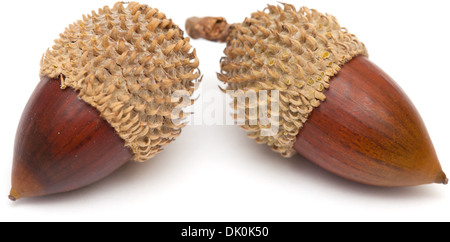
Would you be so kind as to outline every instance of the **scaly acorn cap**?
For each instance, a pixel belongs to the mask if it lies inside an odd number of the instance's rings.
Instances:
[[[116,131],[134,153],[134,160],[144,162],[161,151],[163,147],[175,139],[180,133],[185,124],[172,122],[172,111],[183,106],[182,101],[172,102],[172,94],[177,91],[183,91],[192,95],[200,75],[198,68],[199,62],[195,52],[189,43],[190,39],[183,37],[183,31],[162,13],[157,9],[133,1],[125,7],[122,2],[117,2],[112,9],[106,6],[71,25],[55,41],[55,45],[42,57],[40,75],[61,79],[61,88],[70,87],[78,91],[80,98],[97,109],[101,115]],[[181,111],[179,118],[187,116]]]
[[[251,100],[243,106],[234,105],[235,111],[246,111],[247,115],[243,129],[249,132],[249,136],[259,143],[268,145],[275,151],[286,157],[292,156],[295,152],[293,146],[300,129],[307,120],[313,109],[318,107],[325,99],[324,90],[330,87],[329,81],[340,69],[340,67],[356,56],[360,55],[367,56],[367,51],[364,45],[356,37],[340,26],[335,17],[304,7],[298,10],[292,5],[283,3],[284,7],[270,5],[262,11],[255,12],[242,23],[232,25],[225,30],[227,34],[225,54],[221,61],[221,72],[217,75],[221,81],[227,84],[226,90],[241,90],[246,91],[251,90],[257,92],[275,90],[279,90],[279,132],[273,136],[262,135],[262,130],[267,129],[267,125],[250,123],[248,108],[262,105],[267,106],[268,113],[272,113],[266,100]]]

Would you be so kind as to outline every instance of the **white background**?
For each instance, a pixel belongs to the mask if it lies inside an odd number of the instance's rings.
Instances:
[[[215,125],[187,126],[179,138],[155,158],[144,164],[130,163],[102,181],[80,190],[46,197],[20,200],[14,203],[8,200],[13,146],[16,129],[25,104],[39,80],[39,62],[42,55],[64,29],[82,16],[105,5],[113,5],[114,1],[79,0],[75,1],[2,1],[0,20],[1,37],[0,42],[1,51],[0,66],[2,72],[0,103],[1,107],[0,184],[0,221],[450,221],[450,186],[430,185],[408,188],[387,189],[356,184],[332,175],[298,156],[287,160],[247,138],[244,131],[235,126]],[[449,125],[450,53],[449,43],[450,1],[394,1],[390,0],[358,1],[290,0],[297,7],[304,6],[335,15],[341,24],[366,44],[372,61],[384,69],[408,94],[424,119],[444,170],[450,173]],[[148,0],[140,2],[159,9],[184,29],[184,21],[190,16],[225,16],[229,22],[241,22],[253,12],[264,8],[266,3],[277,4],[277,1],[235,0],[220,1],[202,0],[179,1],[173,0]],[[218,81],[215,73],[219,71],[219,63],[225,45],[198,40],[190,42],[196,48],[200,61],[204,91],[217,90]]]

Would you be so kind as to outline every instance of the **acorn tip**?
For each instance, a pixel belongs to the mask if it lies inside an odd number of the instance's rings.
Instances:
[[[439,184],[448,185],[449,180],[446,174],[441,170],[435,180],[435,183]]]
[[[10,200],[14,202],[21,198],[21,196],[15,189],[11,188],[10,195],[8,197]]]

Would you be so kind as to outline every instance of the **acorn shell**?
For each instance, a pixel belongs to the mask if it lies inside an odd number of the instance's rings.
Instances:
[[[429,135],[421,117],[411,101],[400,87],[381,69],[365,57],[359,56],[345,64],[336,76],[331,79],[331,87],[324,92],[328,99],[314,110],[297,137],[294,147],[298,153],[327,170],[342,177],[365,184],[388,187],[413,186],[434,183],[448,184],[448,180],[442,169]]]
[[[12,186],[9,198],[14,201],[24,197],[35,197],[69,191],[89,185],[107,176],[132,159],[134,153],[125,146],[124,140],[118,136],[115,130],[103,119],[95,108],[78,98],[77,92],[70,88],[61,91],[59,79],[42,78],[29,100],[22,115],[18,128],[15,141],[11,182]]]

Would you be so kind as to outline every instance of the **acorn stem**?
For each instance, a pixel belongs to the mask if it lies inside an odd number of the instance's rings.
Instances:
[[[225,18],[221,17],[206,17],[200,18],[196,17],[192,17],[187,19],[185,27],[188,34],[190,36],[194,39],[202,38],[208,40],[221,43],[225,42],[229,35],[232,29],[233,25],[228,24]]]

